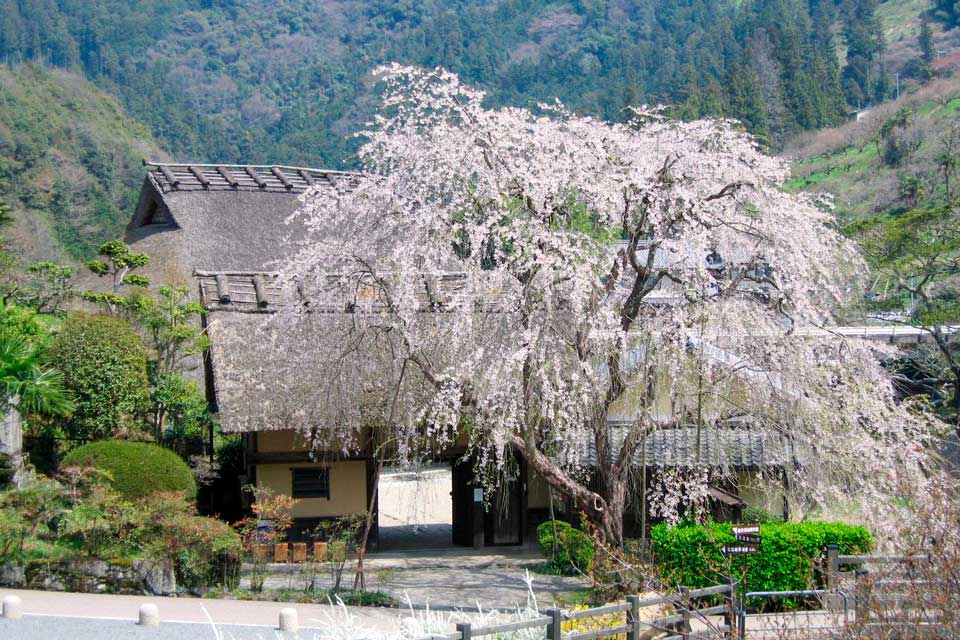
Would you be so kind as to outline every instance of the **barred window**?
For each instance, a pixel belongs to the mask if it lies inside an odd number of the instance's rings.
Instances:
[[[293,468],[292,495],[293,498],[330,498],[329,468]]]

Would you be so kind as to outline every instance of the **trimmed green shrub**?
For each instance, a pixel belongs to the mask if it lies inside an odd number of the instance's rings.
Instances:
[[[93,467],[107,472],[111,475],[110,485],[125,498],[133,500],[158,492],[184,492],[191,501],[196,495],[196,483],[188,464],[172,452],[152,444],[113,440],[90,443],[74,449],[63,459],[62,466]]]
[[[543,523],[537,527],[537,538],[543,552],[552,568],[563,574],[572,574],[588,571],[592,565],[595,549],[593,540],[585,533],[574,528],[566,522],[557,520],[551,520]]]
[[[193,515],[177,517],[165,522],[165,527],[158,534],[174,564],[178,584],[189,588],[217,586],[232,589],[238,588],[243,549],[239,534],[228,524],[213,518]]]
[[[813,561],[824,555],[827,545],[838,544],[841,554],[857,554],[869,552],[873,546],[873,537],[864,527],[828,522],[805,522],[760,524],[762,544],[755,555],[726,558],[720,552],[722,545],[735,543],[731,524],[683,525],[672,527],[665,524],[656,525],[651,531],[652,550],[662,578],[667,584],[697,588],[713,585],[725,581],[732,571],[738,573],[743,562],[748,564],[747,591],[764,591],[803,590],[815,585],[820,576],[814,576]]]
[[[137,431],[143,428],[140,416],[146,409],[148,400],[147,356],[140,337],[128,323],[119,318],[99,315],[73,314],[63,324],[46,355],[46,361],[63,373],[65,387],[73,393],[75,404],[74,412],[64,427],[68,436],[89,439],[111,438],[121,431]]]

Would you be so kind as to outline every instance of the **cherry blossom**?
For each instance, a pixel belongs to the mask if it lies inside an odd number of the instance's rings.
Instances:
[[[360,153],[364,174],[304,193],[298,213],[308,230],[295,256],[282,265],[281,279],[303,302],[276,316],[275,325],[301,352],[288,365],[315,382],[316,394],[299,399],[312,424],[346,442],[368,424],[389,430],[401,457],[465,441],[485,469],[503,469],[516,451],[537,474],[589,516],[608,540],[619,543],[639,446],[652,430],[688,425],[712,428],[725,419],[740,418],[749,428],[787,434],[805,461],[775,461],[760,471],[792,495],[797,515],[860,504],[885,505],[889,490],[908,477],[922,482],[925,451],[934,423],[898,400],[872,345],[830,335],[837,312],[860,293],[866,268],[853,245],[835,230],[831,214],[809,198],[782,190],[789,170],[781,160],[764,154],[735,121],[679,122],[662,118],[656,109],[638,108],[629,123],[611,123],[572,114],[559,104],[489,109],[484,94],[448,72],[391,65],[378,69],[384,100]],[[694,468],[668,479],[690,496],[717,471]],[[683,500],[664,491],[662,510]],[[822,327],[827,332],[797,334],[800,327]]]

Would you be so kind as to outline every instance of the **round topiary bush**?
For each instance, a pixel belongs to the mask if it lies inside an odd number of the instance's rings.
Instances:
[[[191,501],[196,495],[196,483],[188,464],[171,451],[152,444],[113,440],[106,440],[84,445],[70,452],[62,461],[62,466],[93,467],[110,473],[112,487],[128,499],[137,499],[158,492],[185,492]]]

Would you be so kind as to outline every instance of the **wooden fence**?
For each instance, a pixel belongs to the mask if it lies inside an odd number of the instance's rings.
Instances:
[[[484,636],[494,636],[514,632],[543,628],[545,640],[596,640],[624,635],[627,640],[640,640],[643,631],[654,629],[674,633],[663,640],[725,639],[730,640],[736,637],[735,585],[731,583],[693,590],[682,589],[674,594],[641,599],[639,596],[627,596],[625,601],[594,608],[569,612],[558,608],[546,609],[543,616],[519,621],[475,628],[469,623],[458,623],[454,633],[428,636],[419,640],[470,640]],[[625,613],[625,624],[573,633],[563,633],[563,622],[574,621]],[[671,607],[677,613],[650,619],[643,619],[640,614],[643,609],[658,606]],[[698,602],[717,596],[723,596],[723,604],[699,607]],[[693,621],[704,622],[705,629],[693,631]],[[716,624],[709,618],[722,616],[721,624]]]

